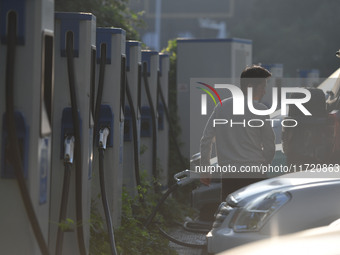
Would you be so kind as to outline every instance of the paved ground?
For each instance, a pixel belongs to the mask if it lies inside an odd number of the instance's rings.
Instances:
[[[178,228],[170,230],[169,233],[171,236],[183,242],[195,244],[204,244],[205,242],[205,234],[194,233],[186,231],[183,228],[179,227]],[[170,247],[172,247],[177,251],[179,255],[201,255],[203,251],[202,249],[191,248],[178,245],[171,242],[170,243]]]

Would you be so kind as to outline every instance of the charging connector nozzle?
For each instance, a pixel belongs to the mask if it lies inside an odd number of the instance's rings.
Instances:
[[[75,140],[74,136],[68,136],[65,138],[64,147],[64,162],[72,164],[73,163],[74,155],[74,148]]]
[[[174,178],[178,186],[184,186],[200,178],[200,173],[193,171],[189,170],[185,170],[183,171],[178,173],[174,175]]]
[[[99,148],[101,148],[105,150],[106,148],[107,143],[107,139],[109,135],[109,130],[108,128],[104,128],[99,131]]]

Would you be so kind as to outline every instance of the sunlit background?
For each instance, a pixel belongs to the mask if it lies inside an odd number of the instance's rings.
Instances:
[[[129,0],[129,7],[135,12],[141,14],[141,19],[145,22],[144,26],[136,28],[141,38],[150,48],[160,50],[166,47],[169,40],[179,37],[184,38],[241,38],[253,40],[253,63],[279,63],[284,65],[284,77],[296,77],[298,70],[313,69],[318,69],[320,77],[326,77],[338,68],[339,63],[334,54],[340,47],[340,36],[338,28],[340,21],[340,16],[338,12],[339,1],[335,0],[236,0]]]

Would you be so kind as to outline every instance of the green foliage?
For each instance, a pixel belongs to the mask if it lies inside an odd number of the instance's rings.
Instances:
[[[169,247],[169,241],[161,236],[158,230],[158,227],[165,229],[173,224],[174,221],[183,219],[184,213],[184,206],[177,203],[174,199],[168,198],[161,208],[160,212],[156,216],[148,229],[144,228],[143,224],[154,208],[159,200],[162,194],[154,192],[153,186],[148,183],[146,174],[142,173],[142,185],[138,187],[140,199],[138,196],[131,198],[126,190],[123,190],[122,201],[122,211],[121,226],[115,230],[115,236],[117,249],[119,254],[130,255],[142,255],[146,254],[151,255],[161,254],[170,255],[174,255],[178,253]],[[90,255],[100,255],[109,254],[110,249],[108,237],[104,227],[104,221],[97,210],[97,205],[93,200],[91,214],[91,228]]]
[[[105,221],[101,216],[100,212],[97,210],[98,206],[102,206],[97,204],[97,200],[92,200],[91,205],[90,231],[90,255],[103,255],[110,254],[110,246],[109,241],[108,234],[104,227]]]
[[[143,12],[135,13],[129,9],[128,0],[55,0],[55,11],[80,12],[88,12],[93,13],[96,17],[97,27],[115,27],[122,28],[126,31],[126,35],[127,39],[132,40],[138,40],[139,36],[137,32],[133,27],[140,27],[144,25],[143,21],[140,18]]]
[[[180,128],[178,125],[177,104],[177,84],[176,80],[177,74],[177,41],[175,38],[174,40],[170,40],[169,39],[167,48],[163,49],[162,52],[165,53],[169,54],[170,58],[170,62],[169,81],[169,114],[177,135],[180,133]]]
[[[143,155],[148,149],[148,147],[144,144],[143,143],[140,147],[140,155]]]
[[[143,223],[151,211],[151,209],[156,205],[156,201],[154,199],[154,195],[151,191],[151,187],[147,187],[146,191],[143,187],[144,197],[144,206],[140,203],[139,199],[131,199],[124,191],[123,198],[123,205],[122,225],[117,231],[117,245],[121,251],[125,254],[133,255],[138,254],[142,255],[147,254],[153,255],[154,254],[165,254],[171,255],[173,254],[178,254],[168,246],[168,241],[161,236],[156,225],[154,224],[147,229],[143,228]],[[161,215],[157,215],[155,219],[158,226],[164,226],[164,219]]]
[[[74,220],[73,220],[69,218],[66,219],[66,220],[58,224],[58,225],[61,229],[63,232],[72,231],[76,228],[76,224],[75,224]]]

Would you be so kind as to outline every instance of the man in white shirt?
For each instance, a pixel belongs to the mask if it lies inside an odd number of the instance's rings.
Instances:
[[[244,115],[233,115],[233,98],[231,97],[224,100],[216,106],[207,123],[201,139],[200,150],[201,148],[201,167],[210,165],[211,152],[213,143],[216,142],[216,152],[219,166],[233,166],[238,171],[244,166],[249,166],[270,164],[275,154],[275,136],[270,121],[264,121],[270,117],[256,115],[249,111],[247,104],[247,93],[248,87],[252,87],[253,91],[253,105],[256,110],[264,110],[268,109],[265,105],[259,102],[265,94],[265,90],[267,79],[272,75],[269,71],[262,67],[258,66],[252,66],[244,69],[241,75],[241,89],[245,97]],[[250,174],[237,172],[239,173],[222,173],[222,197],[223,199],[230,193],[240,188],[257,181],[261,180],[262,175],[256,175],[257,178],[251,178],[255,176]],[[214,119],[225,119],[239,124],[213,125]],[[250,119],[262,120],[263,125],[256,127],[247,124]],[[200,180],[204,185],[209,185],[210,181],[210,177],[206,176]]]

